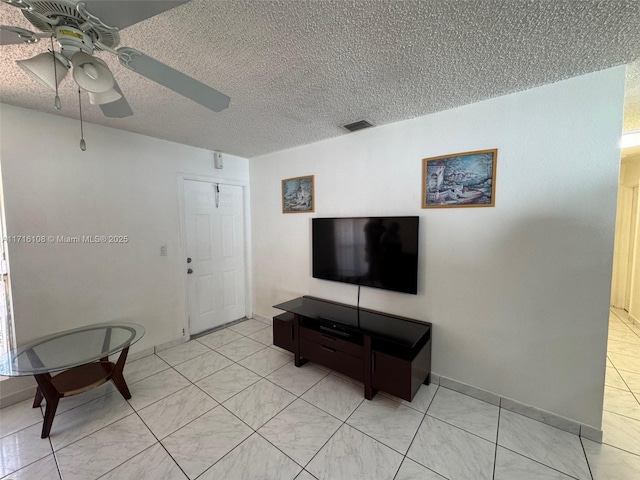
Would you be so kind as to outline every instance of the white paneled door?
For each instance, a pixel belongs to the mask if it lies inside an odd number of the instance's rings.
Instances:
[[[185,206],[186,262],[190,333],[196,334],[245,316],[245,283],[243,197],[243,187],[188,180],[184,181]]]

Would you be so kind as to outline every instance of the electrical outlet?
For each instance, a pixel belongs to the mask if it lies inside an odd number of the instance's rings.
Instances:
[[[167,246],[161,246],[160,249],[160,256],[167,256]]]

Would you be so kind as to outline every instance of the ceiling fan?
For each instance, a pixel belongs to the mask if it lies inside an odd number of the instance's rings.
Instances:
[[[217,112],[229,107],[230,97],[133,48],[125,47],[117,48],[120,41],[119,30],[186,3],[191,0],[0,0],[4,3],[20,9],[25,17],[41,34],[13,26],[0,25],[0,45],[25,44],[37,43],[42,38],[51,38],[51,49],[32,58],[17,62],[32,78],[56,92],[55,106],[60,109],[60,102],[57,92],[58,86],[70,70],[80,90],[87,92],[91,103],[99,105],[105,117],[122,118],[134,114],[105,62],[93,54],[98,50],[114,54],[123,66],[205,107]],[[54,38],[60,47],[57,52],[53,46]]]

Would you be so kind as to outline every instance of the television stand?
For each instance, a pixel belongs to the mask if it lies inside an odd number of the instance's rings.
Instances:
[[[273,306],[286,312],[273,318],[273,336],[275,345],[293,353],[296,367],[300,367],[308,360],[332,369],[364,383],[364,397],[371,400],[379,389],[408,401],[412,400],[421,384],[430,384],[431,356],[431,324],[380,312],[355,307],[309,296],[304,296]]]

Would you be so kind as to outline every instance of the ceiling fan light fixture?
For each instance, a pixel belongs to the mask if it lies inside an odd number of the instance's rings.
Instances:
[[[54,91],[64,78],[68,72],[68,64],[63,63],[58,55],[55,55],[55,68],[52,59],[52,52],[43,52],[29,59],[23,60],[18,60],[16,63],[32,78],[50,89]]]
[[[77,84],[84,90],[88,92],[97,94],[106,92],[113,89],[115,80],[106,63],[100,59],[81,51],[74,54],[71,59],[73,66],[73,77]]]
[[[111,103],[120,99],[123,96],[113,88],[107,91],[98,93],[88,92],[89,101],[93,105],[101,105]]]

